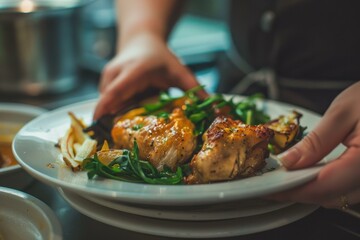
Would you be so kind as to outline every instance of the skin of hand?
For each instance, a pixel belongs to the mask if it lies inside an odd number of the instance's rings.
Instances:
[[[148,33],[138,35],[128,43],[118,55],[106,65],[101,78],[100,89],[101,95],[94,114],[94,120],[107,113],[112,113],[124,108],[135,95],[141,93],[150,88],[161,89],[166,89],[170,87],[177,87],[186,90],[199,85],[194,76],[187,67],[183,65],[175,55],[168,48],[165,41],[158,37]]]
[[[313,204],[319,205],[328,208],[340,208],[344,204],[341,200],[342,196],[346,196],[347,202],[350,206],[354,204],[360,203],[360,113],[359,109],[360,99],[360,82],[357,82],[342,92],[332,103],[317,126],[301,141],[293,147],[279,156],[285,168],[292,170],[305,168],[313,165],[322,159],[329,153],[340,143],[346,146],[346,150],[336,159],[324,166],[314,180],[304,185],[294,189],[272,195],[270,199],[282,201],[289,201]]]

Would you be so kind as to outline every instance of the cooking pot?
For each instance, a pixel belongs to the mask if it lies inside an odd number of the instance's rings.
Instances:
[[[79,8],[83,6],[87,2],[83,0],[2,0],[0,3],[0,92],[13,93],[17,93],[36,96],[46,93],[61,93],[72,89],[78,84],[78,53],[77,40]]]

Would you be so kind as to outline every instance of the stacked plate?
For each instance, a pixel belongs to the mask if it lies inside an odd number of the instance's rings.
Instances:
[[[89,196],[80,195],[60,188],[59,190],[63,197],[76,209],[85,215],[104,223],[117,227],[133,231],[154,235],[184,238],[211,238],[237,236],[268,230],[288,224],[297,220],[313,212],[317,207],[315,206],[285,203],[278,203],[257,199],[210,205],[194,206],[151,206],[147,205],[123,203]]]
[[[75,173],[65,166],[61,159],[60,152],[55,146],[71,123],[67,114],[70,110],[90,124],[96,101],[93,100],[72,105],[44,114],[26,125],[16,136],[13,145],[13,150],[19,162],[31,175],[47,184],[57,187],[64,198],[76,209],[84,214],[97,220],[118,227],[148,234],[175,237],[189,238],[198,237],[209,238],[242,235],[272,229],[295,221],[307,215],[316,209],[316,206],[286,203],[277,203],[260,199],[261,197],[298,186],[314,178],[324,164],[309,168],[295,171],[287,171],[279,165],[276,159],[269,158],[263,174],[241,180],[212,184],[169,186],[132,183],[100,178],[89,180],[85,171]],[[266,105],[268,112],[275,116],[295,110],[303,113],[302,123],[310,129],[319,121],[320,117],[312,112],[297,107],[276,102],[268,101]]]

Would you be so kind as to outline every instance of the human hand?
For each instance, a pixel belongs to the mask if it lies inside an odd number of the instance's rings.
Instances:
[[[94,114],[94,119],[97,119],[103,115],[109,113],[114,113],[125,107],[134,96],[142,93],[149,88],[162,89],[166,89],[172,86],[187,90],[199,85],[193,75],[168,48],[165,41],[160,38],[147,33],[143,33],[138,35],[126,44],[122,49],[119,54],[106,65],[103,71],[99,88],[101,95]],[[206,95],[203,91],[201,94]]]
[[[304,168],[313,165],[322,159],[335,148],[338,144],[342,143],[348,148],[336,159],[327,164],[319,173],[316,179],[306,184],[295,189],[272,195],[270,198],[276,200],[297,202],[315,204],[328,208],[334,208],[345,209],[349,206],[360,202],[360,113],[359,109],[360,99],[360,81],[353,85],[341,93],[333,102],[315,129],[311,132],[301,141],[286,152],[279,156],[284,166],[289,170]]]

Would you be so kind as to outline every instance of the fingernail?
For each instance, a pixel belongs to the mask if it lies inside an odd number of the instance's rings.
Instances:
[[[296,147],[292,147],[294,148],[291,148],[285,152],[278,155],[278,156],[284,167],[289,168],[290,168],[296,164],[300,159],[301,155],[299,151]]]

